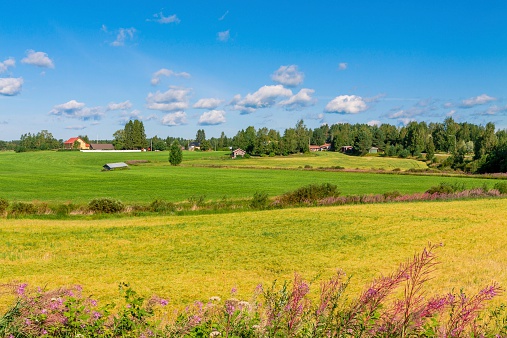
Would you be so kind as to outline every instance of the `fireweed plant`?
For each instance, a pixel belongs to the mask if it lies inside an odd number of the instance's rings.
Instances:
[[[30,290],[26,284],[10,286],[17,297],[15,302],[0,319],[0,336],[9,338],[28,337],[507,337],[507,315],[503,305],[491,310],[486,309],[487,302],[502,293],[502,288],[495,283],[487,286],[472,296],[467,296],[463,291],[431,296],[425,288],[425,283],[432,278],[437,262],[434,252],[438,246],[431,244],[420,253],[401,265],[392,273],[374,280],[355,298],[344,295],[350,280],[341,270],[330,278],[320,282],[317,298],[309,295],[314,283],[307,282],[299,274],[295,274],[293,280],[279,285],[275,282],[269,287],[258,285],[249,301],[235,298],[237,290],[231,289],[231,296],[224,300],[215,295],[205,302],[197,301],[180,311],[171,312],[166,309],[167,300],[155,296],[147,299],[139,295],[127,284],[121,283],[119,287],[120,297],[118,304],[108,304],[101,306],[93,298],[84,296],[80,286],[52,290]]]

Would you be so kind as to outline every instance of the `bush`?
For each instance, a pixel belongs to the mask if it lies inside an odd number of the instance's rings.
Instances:
[[[426,191],[427,193],[432,194],[438,193],[439,194],[450,194],[456,192],[464,191],[465,187],[464,183],[460,182],[456,182],[452,184],[448,183],[442,182],[437,186],[432,187]]]
[[[32,215],[37,213],[37,208],[34,204],[30,203],[20,202],[14,202],[11,206],[11,214],[16,216],[23,215]]]
[[[88,206],[89,210],[94,212],[97,213],[118,213],[124,210],[124,206],[122,202],[117,200],[105,198],[98,198],[100,199],[95,199],[89,202]]]
[[[498,190],[501,194],[507,194],[507,182],[498,182],[494,184],[494,189]]]
[[[269,203],[269,199],[267,193],[255,192],[253,197],[250,203],[250,207],[254,209],[265,209],[268,207]]]
[[[399,191],[390,191],[392,192],[387,192],[382,195],[386,198],[384,199],[393,199],[398,197],[402,195]]]
[[[150,211],[160,213],[168,213],[176,211],[176,207],[174,203],[168,202],[160,199],[156,199],[150,204],[149,209]]]
[[[9,205],[9,203],[6,199],[0,198],[0,215],[4,214],[7,209]]]
[[[302,187],[292,192],[287,193],[278,198],[278,202],[283,205],[295,205],[307,203],[315,203],[320,200],[329,197],[334,197],[339,196],[340,193],[337,190],[337,186],[329,183],[324,183],[326,184],[318,185],[314,184]]]

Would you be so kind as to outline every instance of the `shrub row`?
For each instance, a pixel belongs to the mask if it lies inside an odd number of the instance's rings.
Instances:
[[[348,296],[347,290],[350,280],[341,272],[320,283],[318,297],[310,297],[312,285],[296,273],[292,282],[279,285],[275,282],[269,287],[258,285],[249,301],[237,299],[235,289],[231,289],[231,296],[222,301],[220,297],[214,296],[205,302],[197,301],[185,307],[183,311],[167,309],[168,301],[156,296],[147,299],[139,295],[126,284],[120,284],[120,301],[102,306],[95,300],[89,297],[83,297],[81,287],[65,288],[47,291],[41,290],[30,292],[26,284],[16,286],[17,300],[0,319],[0,337],[246,337],[412,337],[505,337],[507,333],[507,319],[506,308],[502,305],[490,311],[486,310],[487,303],[503,291],[495,282],[487,286],[474,295],[468,296],[462,291],[430,296],[425,283],[432,278],[437,262],[434,252],[436,246],[431,245],[389,274],[373,280],[365,290],[355,297]]]
[[[442,183],[429,189],[423,193],[408,194],[404,195],[397,191],[387,192],[383,194],[355,195],[341,196],[336,185],[327,183],[319,185],[313,184],[305,186],[272,199],[265,193],[256,191],[251,200],[230,200],[225,196],[219,201],[206,201],[205,196],[191,196],[188,201],[177,204],[160,199],[156,199],[148,205],[135,205],[127,206],[115,199],[103,198],[94,199],[85,206],[80,206],[73,204],[49,205],[45,203],[37,203],[15,202],[11,204],[5,199],[0,198],[0,216],[5,215],[16,217],[20,217],[32,215],[54,215],[63,217],[72,213],[79,214],[110,214],[127,213],[131,214],[154,213],[168,214],[178,212],[183,213],[187,211],[218,212],[224,212],[248,208],[257,210],[303,206],[341,205],[348,204],[399,202],[434,200],[445,200],[471,198],[495,197],[507,194],[507,182],[497,182],[491,190],[487,186],[466,190],[463,183]]]

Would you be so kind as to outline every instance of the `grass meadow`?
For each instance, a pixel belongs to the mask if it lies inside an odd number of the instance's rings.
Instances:
[[[274,281],[290,280],[295,270],[310,280],[318,276],[329,277],[338,269],[344,270],[352,279],[350,291],[359,291],[372,279],[382,273],[390,272],[430,242],[444,244],[436,252],[441,263],[429,285],[437,293],[461,289],[473,294],[493,280],[507,286],[507,252],[504,248],[507,235],[507,202],[504,198],[461,201],[402,203],[304,208],[210,215],[141,217],[116,219],[80,220],[0,219],[0,283],[25,282],[32,286],[54,288],[65,285],[82,284],[85,293],[106,300],[117,295],[118,282],[130,282],[134,289],[147,296],[154,294],[169,298],[172,306],[178,307],[198,299],[204,300],[213,295],[227,296],[233,287],[238,288],[238,297],[248,297],[259,282],[269,286]]]
[[[20,153],[2,152],[0,156],[0,197],[12,201],[87,204],[93,198],[114,198],[126,203],[149,203],[158,198],[172,202],[180,202],[196,196],[204,196],[206,200],[235,199],[251,198],[255,192],[263,192],[273,197],[309,184],[333,183],[343,195],[378,194],[396,190],[403,194],[424,191],[442,182],[462,182],[467,188],[480,187],[486,184],[492,187],[494,182],[485,179],[432,176],[393,175],[380,175],[375,173],[307,170],[305,166],[314,168],[339,166],[351,169],[383,168],[389,170],[395,169],[425,168],[425,163],[413,160],[373,157],[356,157],[330,152],[325,152],[303,156],[271,157],[231,160],[225,152],[184,152],[184,160],[181,166],[174,167],[169,165],[167,152],[119,153],[43,152]],[[103,172],[102,167],[105,163],[143,159],[150,162],[131,166],[129,170]]]

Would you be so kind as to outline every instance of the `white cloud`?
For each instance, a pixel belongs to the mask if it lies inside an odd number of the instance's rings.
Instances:
[[[286,110],[299,110],[305,107],[313,105],[316,103],[316,100],[310,96],[316,91],[312,89],[303,88],[296,94],[292,96],[288,99],[280,102],[279,105],[285,107]]]
[[[28,50],[27,52],[27,56],[20,61],[23,63],[33,65],[40,67],[49,68],[54,68],[54,64],[52,60],[50,59],[46,53],[42,52],[36,52],[33,50]]]
[[[291,90],[285,88],[281,85],[272,85],[270,86],[264,86],[252,94],[248,94],[242,99],[240,95],[236,95],[233,99],[231,103],[234,110],[238,110],[245,114],[253,113],[257,109],[262,108],[266,108],[270,107],[276,103],[276,100],[282,97],[289,97],[293,94]]]
[[[200,116],[198,124],[201,125],[216,125],[221,124],[226,122],[226,117],[225,119],[226,112],[222,110],[212,110],[204,113]]]
[[[153,14],[154,19],[149,19],[146,21],[150,21],[157,22],[161,24],[176,23],[180,23],[180,19],[178,18],[176,14],[170,15],[166,17],[161,11],[160,13]]]
[[[407,125],[411,122],[417,121],[415,119],[407,117],[408,118],[401,118],[397,120],[402,124],[406,126]]]
[[[128,100],[120,103],[109,103],[106,108],[107,111],[120,110],[127,110],[131,109],[132,105],[132,103]]]
[[[170,89],[165,92],[156,91],[156,93],[149,93],[147,99],[147,107],[148,109],[164,111],[179,111],[184,110],[188,108],[188,96],[191,90],[188,88],[184,88],[171,86]]]
[[[366,125],[371,126],[379,126],[381,125],[381,121],[377,120],[372,120],[366,123],[368,124]]]
[[[298,71],[298,67],[295,65],[291,65],[287,66],[282,66],[276,71],[271,76],[272,80],[281,84],[288,87],[295,87],[302,83],[304,79],[304,73]]]
[[[224,42],[227,42],[230,38],[230,30],[225,30],[227,31],[219,32],[217,34],[217,40]]]
[[[186,115],[186,113],[182,111],[177,111],[177,112],[166,114],[166,115],[162,117],[161,123],[164,125],[171,126],[177,126],[185,124],[187,124]]]
[[[450,111],[445,115],[449,117],[454,115],[456,112],[456,110],[452,110]]]
[[[218,20],[220,21],[224,20],[224,18],[228,15],[229,11],[228,9]]]
[[[77,125],[75,126],[69,126],[65,127],[65,129],[72,130],[82,130],[86,128],[86,126],[82,125]]]
[[[173,76],[177,77],[190,78],[191,76],[190,74],[186,72],[182,72],[178,73],[168,69],[164,68],[163,68],[152,74],[151,85],[158,85],[162,76],[168,77]]]
[[[67,102],[53,107],[49,114],[69,118],[73,118],[85,120],[97,120],[105,115],[103,108],[99,107],[94,107],[90,108],[86,107],[85,103],[77,102],[76,100],[72,100]]]
[[[15,59],[13,58],[9,58],[2,62],[0,62],[0,74],[5,72],[9,69],[8,68],[16,66],[15,65]]]
[[[495,105],[490,107],[480,115],[496,115],[500,113],[500,114],[507,113],[507,105],[503,107],[500,107]]]
[[[476,97],[469,98],[462,101],[460,106],[463,108],[470,108],[479,105],[485,104],[489,102],[497,100],[496,98],[489,96],[485,94],[483,94]]]
[[[134,110],[130,112],[125,111],[121,114],[120,123],[126,123],[131,120],[137,120],[141,121],[144,120],[144,116],[143,118],[142,113],[140,110]]]
[[[362,97],[354,95],[340,95],[335,98],[327,104],[325,108],[325,112],[329,113],[352,114],[356,114],[360,112],[364,111],[368,109],[368,107]]]
[[[344,62],[340,63],[339,62],[338,69],[341,70],[346,70],[348,68],[348,64]]]
[[[22,88],[23,80],[23,78],[0,78],[0,95],[9,96],[14,96],[20,93]]]
[[[134,28],[119,28],[118,33],[115,41],[110,44],[115,47],[124,46],[126,41],[129,40],[133,40],[136,29]]]
[[[214,109],[218,107],[219,105],[223,103],[223,100],[218,99],[214,98],[205,98],[198,100],[193,106],[193,108],[206,109]]]

